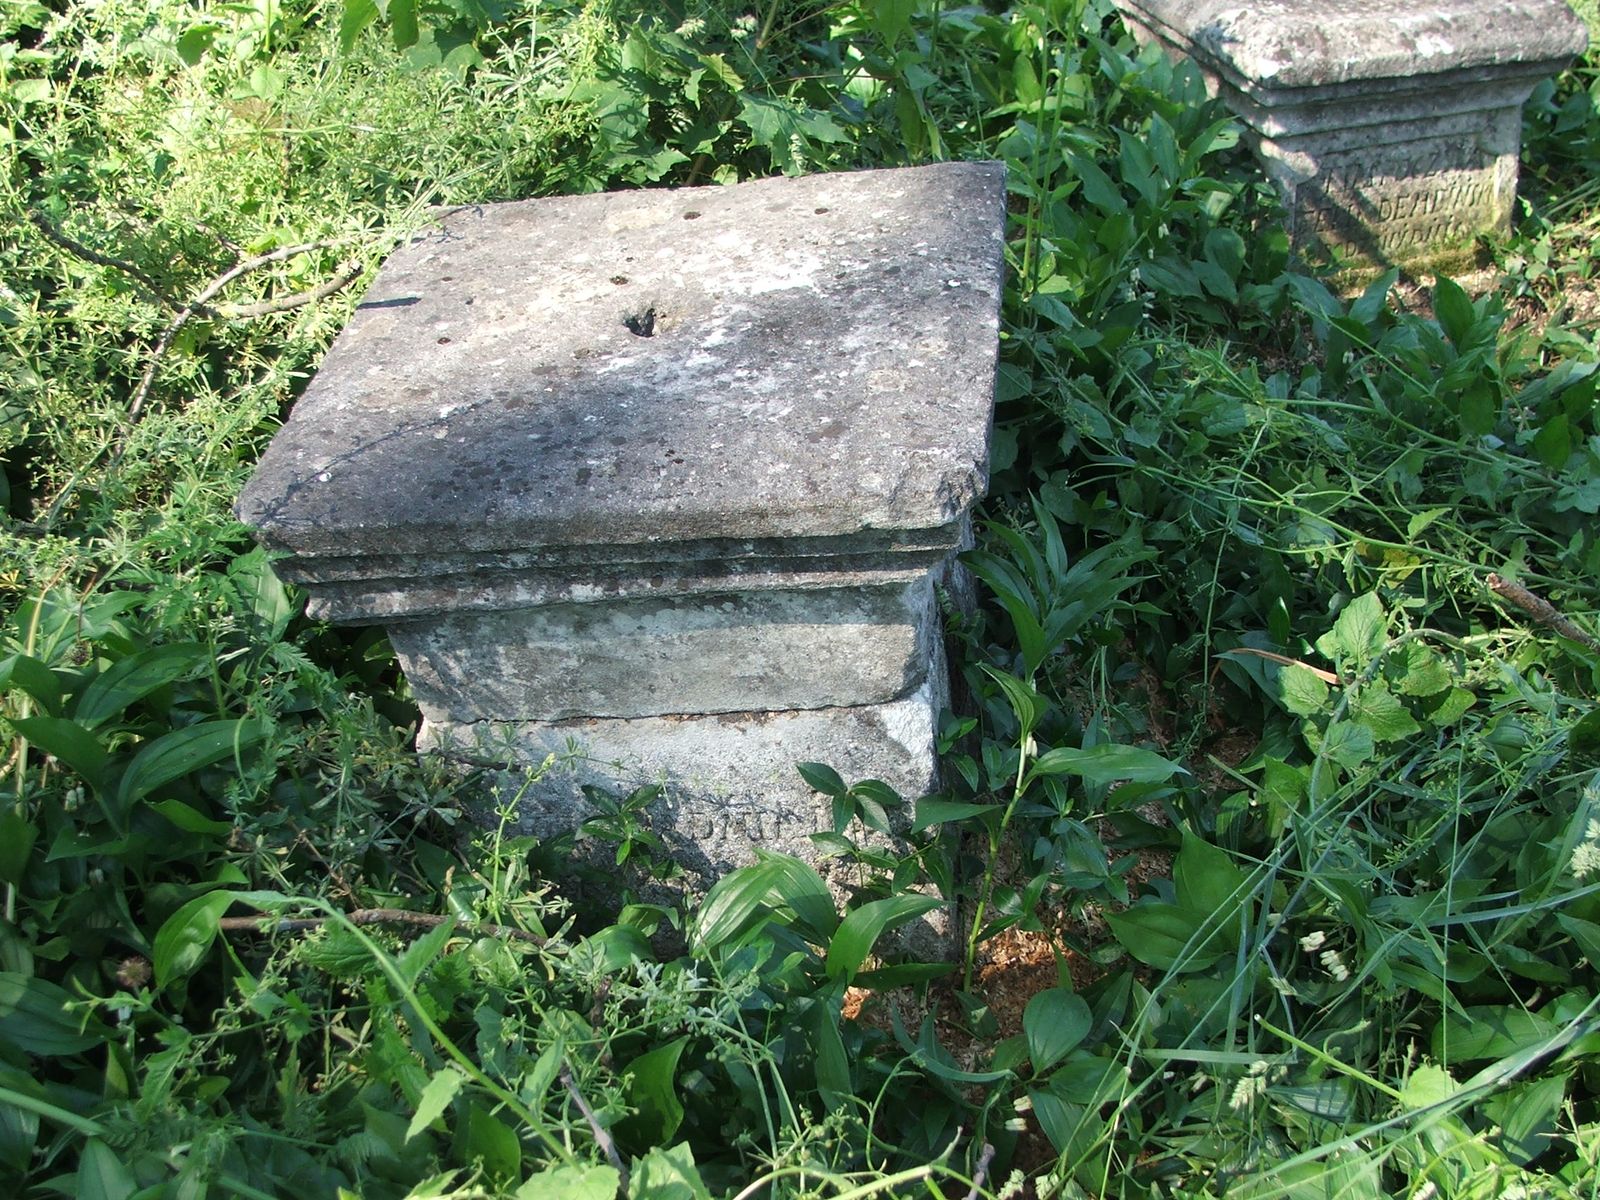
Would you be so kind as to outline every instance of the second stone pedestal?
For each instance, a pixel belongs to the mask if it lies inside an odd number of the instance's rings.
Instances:
[[[1414,269],[1466,266],[1478,235],[1503,233],[1510,227],[1516,191],[1523,105],[1536,83],[1562,70],[1587,44],[1584,24],[1562,0],[1271,0],[1245,5],[1233,0],[1116,0],[1135,32],[1196,63],[1238,118],[1288,205],[1292,241],[1302,255],[1370,274],[1396,264]]]

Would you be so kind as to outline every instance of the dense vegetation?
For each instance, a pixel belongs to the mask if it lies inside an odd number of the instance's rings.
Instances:
[[[1594,284],[1600,141],[1593,60],[1538,91],[1528,109],[1523,212],[1471,284],[1385,277],[1352,299],[1290,264],[1271,194],[1194,73],[1137,50],[1104,0],[958,7],[901,0],[753,4],[463,0],[9,1],[0,10],[0,413],[0,731],[0,1188],[14,1197],[515,1197],[584,1200],[781,1196],[1593,1196],[1600,1192],[1600,671],[1600,438]],[[580,919],[563,896],[568,847],[518,837],[512,809],[485,815],[467,781],[410,752],[413,711],[382,636],[314,623],[229,514],[230,502],[379,259],[435,205],[985,156],[1007,161],[1013,212],[991,495],[974,569],[986,604],[950,629],[971,709],[948,720],[945,793],[902,799],[810,764],[805,777],[837,800],[833,850],[860,858],[862,886],[846,914],[797,862],[775,857],[734,875],[688,914],[640,905]],[[873,959],[877,934],[918,909],[925,884],[960,904],[964,953],[934,967]],[[993,948],[1053,945],[1057,968],[1008,1016]],[[637,799],[586,832],[650,869],[648,810]],[[902,859],[856,846],[898,803],[910,839]],[[661,958],[650,935],[677,923],[689,950]]]

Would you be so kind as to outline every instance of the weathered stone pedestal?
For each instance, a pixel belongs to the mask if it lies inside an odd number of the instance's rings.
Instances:
[[[795,761],[828,761],[847,778],[877,777],[911,797],[934,785],[936,720],[947,689],[935,587],[967,536],[969,506],[984,492],[1002,266],[1003,167],[981,162],[459,209],[391,257],[263,460],[238,509],[323,617],[386,625],[425,717],[420,746],[491,764],[539,764],[551,753],[570,758],[531,786],[521,807],[529,828],[544,835],[574,828],[591,812],[582,784],[624,792],[646,782],[666,785],[649,819],[700,886],[765,847],[819,860],[808,835],[830,827],[829,806],[799,780]]]
[[[1196,63],[1237,116],[1290,208],[1292,242],[1303,256],[1369,273],[1396,265],[1445,269],[1468,263],[1477,235],[1505,232],[1513,216],[1523,104],[1537,82],[1562,70],[1587,44],[1584,24],[1562,0],[1204,0],[1116,0],[1135,32]]]

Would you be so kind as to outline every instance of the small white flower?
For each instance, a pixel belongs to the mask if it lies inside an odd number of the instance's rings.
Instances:
[[[1350,973],[1338,951],[1330,949],[1322,952],[1319,957],[1322,964],[1336,982],[1342,983],[1350,979]]]
[[[1234,1087],[1229,1099],[1229,1107],[1236,1111],[1249,1107],[1255,1099],[1266,1092],[1267,1079],[1261,1074],[1250,1073],[1240,1078]]]
[[[1299,941],[1301,948],[1307,952],[1314,952],[1320,948],[1326,940],[1326,933],[1320,929],[1302,937]]]
[[[1435,1182],[1431,1180],[1425,1180],[1412,1194],[1410,1200],[1432,1200],[1438,1194],[1438,1188]]]
[[[1573,873],[1579,880],[1600,871],[1600,844],[1586,840],[1574,848],[1570,865]]]

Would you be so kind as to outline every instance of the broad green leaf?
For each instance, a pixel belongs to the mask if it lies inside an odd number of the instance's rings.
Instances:
[[[1460,399],[1459,422],[1463,434],[1476,438],[1491,433],[1497,424],[1500,413],[1499,396],[1491,381],[1479,378],[1465,390]]]
[[[1327,730],[1320,748],[1320,753],[1330,760],[1350,771],[1357,771],[1371,761],[1375,754],[1375,740],[1371,730],[1364,725],[1348,720],[1334,722]]]
[[[781,915],[786,908],[799,919],[803,936],[826,939],[839,924],[834,900],[814,868],[791,856],[758,850],[758,863],[734,870],[713,886],[701,905],[695,921],[694,940],[703,951],[735,943],[767,914]]]
[[[1441,656],[1427,646],[1414,642],[1406,646],[1406,671],[1397,686],[1402,695],[1413,697],[1425,697],[1437,695],[1453,686],[1456,678]]]
[[[911,832],[919,832],[936,825],[963,821],[994,809],[995,805],[951,801],[929,796],[917,800],[915,806],[915,819],[911,828]]]
[[[16,81],[10,85],[10,97],[19,105],[49,101],[53,95],[53,89],[49,80],[38,78],[27,78]]]
[[[636,1161],[629,1183],[628,1200],[711,1200],[711,1195],[698,1170],[690,1146],[685,1143],[668,1148],[653,1148],[642,1158]]]
[[[1557,1032],[1557,1026],[1546,1017],[1509,1006],[1476,1006],[1461,1011],[1447,1010],[1443,1018],[1434,1028],[1431,1047],[1433,1057],[1443,1063],[1504,1058],[1548,1040]]]
[[[444,951],[455,930],[456,923],[453,918],[433,928],[413,942],[395,958],[395,967],[407,984],[414,988],[423,974]]]
[[[1386,641],[1387,619],[1377,594],[1370,592],[1352,599],[1339,614],[1332,629],[1316,642],[1317,650],[1330,661],[1352,663],[1357,667],[1364,667],[1380,652]]]
[[[1444,1068],[1432,1063],[1423,1063],[1412,1070],[1400,1092],[1400,1104],[1408,1110],[1420,1109],[1444,1102],[1458,1090],[1459,1085]]]
[[[622,1072],[629,1077],[625,1093],[629,1107],[636,1111],[619,1124],[618,1129],[630,1143],[640,1145],[660,1145],[669,1141],[681,1124],[685,1111],[676,1091],[676,1074],[679,1060],[688,1042],[688,1037],[680,1037],[658,1046],[633,1060]]]
[[[21,690],[42,707],[45,713],[52,716],[59,715],[62,696],[61,679],[43,662],[30,656],[17,652],[0,659],[0,695],[11,689]]]
[[[1025,1008],[1022,1022],[1031,1061],[1036,1075],[1047,1070],[1083,1041],[1092,1025],[1092,1015],[1086,1001],[1067,988],[1055,987],[1039,993],[1031,998]]]
[[[388,0],[387,9],[387,16],[390,22],[394,46],[399,50],[404,50],[416,44],[420,35],[417,16],[417,0]]]
[[[98,1137],[91,1137],[85,1143],[80,1153],[74,1193],[79,1200],[128,1200],[138,1189],[138,1182],[133,1172],[114,1150]]]
[[[455,1098],[465,1081],[465,1077],[452,1067],[446,1067],[433,1074],[418,1100],[416,1108],[405,1134],[405,1140],[409,1142],[439,1119]]]
[[[1503,1090],[1484,1103],[1485,1115],[1500,1128],[1499,1144],[1517,1165],[1527,1167],[1549,1150],[1557,1133],[1560,1114],[1565,1102],[1572,1075],[1568,1073],[1552,1075]]]
[[[1380,743],[1400,740],[1416,734],[1421,728],[1401,702],[1378,681],[1363,688],[1352,699],[1350,707],[1353,719],[1370,730],[1375,741]]]
[[[109,758],[107,751],[93,734],[74,721],[66,718],[40,716],[10,719],[10,723],[21,735],[36,747],[65,763],[97,791],[103,786]]]
[[[78,1016],[71,1012],[72,996],[60,987],[45,980],[12,972],[0,972],[0,1044],[8,1044],[25,1053],[45,1057],[74,1054],[102,1044],[112,1037],[98,1020]]]
[[[202,666],[208,659],[208,652],[196,643],[176,643],[156,647],[124,657],[93,678],[82,691],[73,708],[73,718],[87,728],[92,729],[121,714],[130,705]]]
[[[821,995],[813,998],[803,1015],[811,1047],[819,1093],[825,1105],[836,1110],[847,1106],[852,1093],[849,1064],[839,1027],[840,1014],[837,1006]]]
[[[481,1160],[490,1177],[502,1183],[520,1177],[522,1150],[516,1132],[484,1107],[468,1101],[466,1111],[466,1127],[465,1148],[469,1158]]]
[[[1534,452],[1541,462],[1555,470],[1563,467],[1571,456],[1572,448],[1572,431],[1567,417],[1563,412],[1547,422],[1535,437],[1533,443]]]
[[[1463,348],[1469,337],[1475,321],[1475,314],[1471,300],[1460,286],[1446,276],[1438,276],[1434,292],[1435,312],[1444,331],[1458,350]]]
[[[159,788],[202,768],[242,753],[263,739],[267,730],[265,723],[254,718],[209,721],[171,731],[145,743],[125,770],[117,788],[117,807],[124,812],[134,803]]]
[[[163,816],[179,829],[189,832],[219,836],[225,836],[232,832],[233,826],[229,823],[208,818],[189,805],[177,800],[166,800],[151,803],[149,807]]]
[[[983,664],[983,670],[1001,686],[1021,728],[1020,737],[1025,740],[1036,726],[1043,708],[1043,702],[1033,684],[1008,673],[1003,673]]]
[[[351,50],[360,34],[378,18],[378,9],[375,0],[344,0],[339,27],[339,40],[341,51],[347,53]]]
[[[206,893],[185,903],[165,921],[153,940],[152,961],[156,983],[163,987],[175,978],[190,973],[203,960],[218,933],[220,918],[237,897],[230,891],[220,890]]]
[[[1214,949],[1205,952],[1199,941],[1200,919],[1187,909],[1169,903],[1155,902],[1138,905],[1121,913],[1107,913],[1107,920],[1114,935],[1135,959],[1159,969],[1183,972],[1202,970],[1214,963],[1220,954]]]
[[[1059,1155],[1068,1155],[1085,1126],[1087,1114],[1083,1106],[1069,1103],[1049,1089],[1033,1089],[1028,1092],[1035,1120]]]
[[[1315,716],[1325,711],[1328,705],[1329,686],[1309,668],[1296,664],[1282,666],[1277,673],[1278,698],[1286,710],[1298,716]]]
[[[648,940],[640,930],[632,926],[612,924],[579,942],[572,950],[571,957],[575,966],[607,976],[629,968],[635,959],[650,961],[655,957]]]
[[[1224,929],[1232,923],[1246,895],[1246,875],[1224,851],[1185,829],[1182,838],[1182,846],[1173,866],[1173,877],[1179,906],[1202,920],[1215,916]]]
[[[831,797],[843,796],[849,789],[843,780],[833,768],[824,764],[811,762],[801,762],[796,764],[796,768],[808,786],[819,793]]]
[[[9,807],[0,812],[0,884],[21,884],[38,832],[37,826],[16,810]]]
[[[609,1165],[569,1165],[564,1164],[549,1168],[527,1179],[515,1193],[516,1200],[615,1200],[621,1185],[621,1179],[617,1171]]]
[[[941,906],[943,902],[935,897],[908,894],[872,901],[850,912],[835,932],[828,946],[826,969],[831,978],[852,978],[867,958],[880,935]]]
[[[1083,196],[1092,205],[1109,214],[1117,214],[1126,211],[1127,204],[1118,187],[1103,170],[1086,156],[1070,151],[1066,156],[1073,172],[1079,178]]]
[[[1450,508],[1436,507],[1416,513],[1408,520],[1406,534],[1407,540],[1413,540],[1442,517],[1456,511]]]
[[[1162,782],[1183,771],[1181,766],[1151,751],[1129,746],[1103,743],[1086,749],[1062,747],[1048,751],[1037,758],[1029,769],[1028,778],[1068,775],[1079,776],[1089,787],[1108,786],[1117,782],[1149,783]]]
[[[190,27],[177,39],[176,49],[183,62],[190,67],[197,65],[214,43],[219,26],[212,23],[201,23]]]

